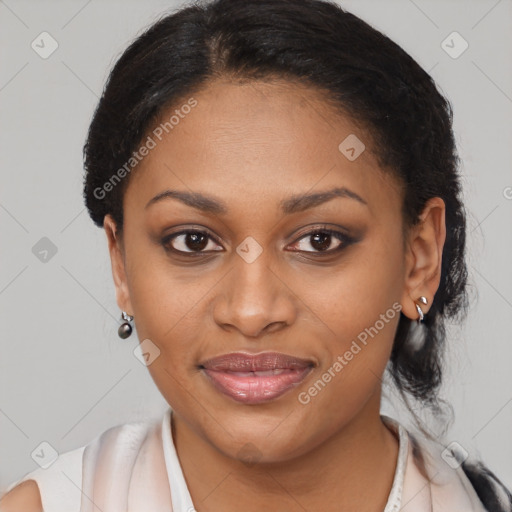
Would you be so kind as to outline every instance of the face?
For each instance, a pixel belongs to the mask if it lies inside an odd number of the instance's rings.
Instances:
[[[115,238],[112,220],[106,219],[119,307],[134,315],[138,336],[150,350],[149,372],[162,394],[186,427],[228,457],[241,458],[246,447],[256,447],[261,461],[282,461],[307,452],[360,417],[377,417],[382,374],[389,358],[401,308],[416,319],[410,290],[421,283],[413,251],[404,250],[401,188],[395,178],[379,169],[371,152],[371,142],[354,123],[330,110],[317,92],[291,84],[254,82],[242,85],[218,80],[193,96],[194,108],[181,110],[178,122],[161,139],[150,133],[156,143],[130,177],[124,198],[124,225],[122,237]]]

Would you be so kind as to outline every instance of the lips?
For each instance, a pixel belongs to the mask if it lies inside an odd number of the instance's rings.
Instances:
[[[225,354],[215,358],[203,362],[200,366],[210,370],[221,371],[244,372],[257,372],[269,370],[290,369],[300,369],[314,365],[313,361],[290,356],[285,354],[274,352],[267,352],[253,355],[239,352],[235,353]]]
[[[267,352],[255,355],[241,352],[222,355],[202,362],[199,366],[215,389],[237,401],[249,404],[260,403],[275,399],[300,384],[315,365],[312,360],[294,357],[286,354],[274,352]]]

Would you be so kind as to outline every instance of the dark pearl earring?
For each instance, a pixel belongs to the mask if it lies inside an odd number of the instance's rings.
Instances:
[[[134,317],[128,314],[124,311],[123,310],[121,314],[121,318],[125,322],[121,324],[118,329],[118,333],[119,337],[123,339],[127,339],[131,334],[133,329],[130,323],[131,322],[132,322]]]

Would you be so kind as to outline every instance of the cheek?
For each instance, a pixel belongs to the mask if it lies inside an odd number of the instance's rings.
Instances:
[[[218,271],[198,266],[181,267],[171,264],[155,250],[132,255],[129,276],[129,290],[135,318],[135,323],[140,341],[148,339],[157,346],[160,353],[158,359],[147,368],[156,380],[158,373],[162,374],[160,378],[169,378],[165,373],[183,377],[195,369],[195,363],[199,354],[205,350],[208,334],[206,326],[211,319],[209,311],[209,300],[219,285]]]
[[[401,307],[398,301],[393,301],[393,285],[384,292],[383,287],[374,294],[361,290],[357,297],[343,297],[333,304],[326,303],[323,313],[330,328],[329,341],[324,341],[325,352],[321,367],[317,369],[314,377],[296,398],[307,415],[311,431],[320,432],[327,436],[335,432],[339,425],[345,424],[355,417],[374,395],[379,392],[382,385],[382,375],[390,358],[394,337],[399,320]]]
[[[137,332],[143,351],[145,345],[159,354],[147,367],[152,378],[162,395],[175,410],[187,409],[193,406],[189,401],[191,374],[197,372],[193,364],[199,349],[197,341],[205,337],[200,335],[204,330],[204,297],[214,284],[199,278],[185,282],[169,265],[139,265],[140,272],[132,272],[130,288]]]
[[[196,279],[185,282],[176,276],[175,271],[165,270],[152,265],[151,269],[142,268],[141,272],[132,276],[131,281],[130,292],[134,311],[136,315],[137,331],[140,337],[154,339],[156,343],[167,348],[185,346],[190,338],[197,334],[204,314],[203,307],[204,298],[213,285],[209,279]]]
[[[403,283],[401,263],[400,239],[391,244],[376,240],[344,265],[333,271],[328,277],[312,279],[310,283],[305,283],[304,292],[307,288],[316,290],[306,300],[322,324],[328,326],[328,330],[321,328],[327,333],[328,341],[323,343],[328,353],[320,373],[320,378],[327,372],[324,379],[329,381],[328,386],[332,394],[342,395],[353,405],[362,400],[376,385],[380,384],[380,377],[389,359],[397,326],[400,318],[400,302]]]
[[[327,272],[323,268],[300,278],[300,288],[306,303],[310,305],[317,318],[323,321],[328,326],[333,339],[338,338],[342,344],[358,336],[387,313],[392,320],[395,316],[396,304],[401,298],[403,286],[402,265],[402,255],[399,249],[401,243],[397,240],[394,244],[369,239],[338,267],[334,267]],[[387,321],[385,329],[379,321],[379,327],[384,337],[392,337]]]

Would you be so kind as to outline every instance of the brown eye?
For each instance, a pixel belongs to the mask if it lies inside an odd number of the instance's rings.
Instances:
[[[162,244],[166,249],[181,253],[198,253],[215,250],[215,251],[220,249],[215,249],[216,244],[212,238],[207,232],[194,230],[189,230],[173,234],[166,237],[162,240]]]
[[[300,238],[294,245],[299,245],[298,251],[322,253],[330,254],[341,250],[352,243],[353,239],[341,232],[329,229],[318,229],[308,233]],[[312,250],[308,250],[308,246],[312,248]]]

